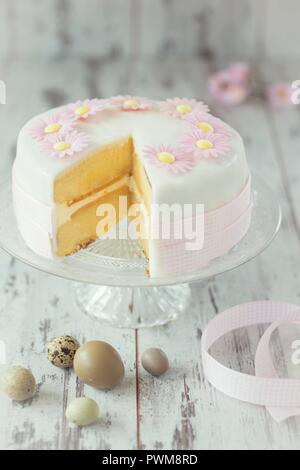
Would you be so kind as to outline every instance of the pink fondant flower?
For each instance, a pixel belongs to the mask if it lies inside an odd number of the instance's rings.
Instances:
[[[203,112],[208,113],[209,109],[207,105],[202,102],[199,102],[194,99],[178,98],[168,99],[164,102],[162,102],[160,107],[161,111],[165,112],[173,117],[181,118],[195,111]]]
[[[149,99],[144,97],[127,95],[121,95],[111,97],[108,101],[108,107],[116,110],[125,111],[140,111],[151,110],[154,106],[154,102]]]
[[[201,158],[217,158],[226,154],[231,149],[227,141],[227,137],[223,135],[210,133],[206,134],[198,130],[196,130],[188,134],[182,138],[181,145],[181,149],[185,152],[191,153],[194,157]]]
[[[250,68],[245,64],[235,64],[224,70],[212,75],[209,79],[209,90],[216,100],[225,105],[236,105],[242,103],[247,98],[250,93]]]
[[[206,134],[221,134],[225,136],[230,136],[231,134],[229,130],[224,125],[221,120],[211,115],[211,114],[196,111],[183,117],[184,120],[189,123],[192,127],[197,129]]]
[[[89,138],[87,134],[80,132],[74,131],[64,134],[54,135],[49,137],[41,142],[40,145],[41,150],[48,155],[56,157],[61,158],[69,157],[76,153],[80,152],[88,146]]]
[[[292,91],[291,84],[287,83],[277,83],[270,86],[267,91],[267,98],[270,105],[274,108],[288,108],[293,106],[292,97]]]
[[[54,111],[34,121],[33,126],[29,130],[31,137],[36,140],[41,141],[48,137],[52,135],[63,134],[72,130],[74,126],[76,120],[74,116],[68,110],[64,109],[59,111]]]
[[[146,146],[143,150],[143,155],[146,161],[160,169],[170,172],[174,174],[181,174],[185,173],[189,171],[193,168],[194,164],[194,159],[192,155],[188,153],[185,153],[180,149],[171,145],[159,144],[161,145],[156,145]]]
[[[81,100],[74,103],[69,104],[68,107],[69,109],[77,119],[86,119],[91,116],[97,114],[97,113],[106,109],[107,101],[108,100],[102,100],[95,98],[96,99],[91,99]]]

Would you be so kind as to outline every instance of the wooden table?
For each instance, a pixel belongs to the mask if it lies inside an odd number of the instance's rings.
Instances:
[[[285,300],[300,304],[300,210],[300,153],[299,110],[272,112],[260,99],[254,99],[235,109],[212,109],[239,130],[245,141],[250,167],[269,181],[281,202],[284,216],[281,230],[275,241],[263,254],[240,268],[209,281],[193,285],[193,303],[187,314],[176,322],[160,328],[137,331],[115,329],[96,324],[78,311],[71,294],[72,283],[36,271],[0,252],[0,339],[6,343],[9,363],[30,366],[39,382],[39,393],[32,403],[16,404],[1,396],[0,415],[0,449],[212,449],[275,449],[300,447],[300,418],[292,418],[282,424],[276,424],[263,408],[235,401],[214,390],[204,379],[200,353],[201,333],[208,321],[225,308],[241,302],[259,299]],[[107,96],[122,92],[148,95],[157,98],[172,96],[196,96],[207,100],[206,80],[209,67],[206,63],[174,60],[142,62],[136,61],[122,62],[111,59],[93,60],[58,60],[39,62],[6,61],[1,64],[2,77],[7,83],[7,104],[0,106],[1,130],[1,175],[8,171],[15,155],[17,132],[27,119],[47,108],[88,96]],[[64,372],[51,366],[46,359],[45,348],[47,341],[60,334],[72,334],[80,340],[103,339],[113,344],[123,356],[126,367],[126,378],[122,387],[109,393],[97,392],[79,383],[72,371]],[[217,344],[213,353],[234,368],[253,373],[253,354],[262,328],[252,328],[228,336]],[[71,399],[84,394],[96,399],[101,407],[101,420],[96,425],[81,429],[71,429],[65,419],[65,410]],[[163,347],[171,360],[172,368],[166,376],[158,380],[146,374],[139,362],[141,352],[149,346]],[[281,355],[281,338],[278,334],[273,352],[283,370],[292,370],[288,356]],[[274,69],[257,67],[257,78],[260,82],[274,76]],[[300,78],[290,68],[287,78]],[[287,70],[276,69],[282,79]]]

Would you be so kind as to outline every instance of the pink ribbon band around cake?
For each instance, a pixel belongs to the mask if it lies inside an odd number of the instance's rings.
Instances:
[[[186,239],[180,240],[160,240],[159,244],[161,259],[164,263],[164,271],[179,274],[185,272],[192,272],[207,265],[214,259],[224,255],[230,251],[233,247],[239,243],[246,234],[250,226],[253,202],[251,188],[251,178],[249,177],[245,186],[238,196],[223,206],[215,210],[204,213],[204,243],[202,248],[198,250],[187,249],[186,244],[190,241]],[[199,223],[201,223],[201,216],[195,216],[194,219],[199,218]]]
[[[207,325],[202,336],[202,357],[204,373],[208,381],[217,389],[230,397],[253,404],[265,406],[274,419],[279,422],[289,417],[300,414],[300,379],[286,378],[279,378],[273,363],[269,346],[271,335],[280,325],[288,323],[300,323],[300,306],[282,302],[258,301],[238,305],[219,314]],[[250,375],[230,369],[219,362],[209,353],[210,349],[217,340],[229,333],[243,327],[247,327],[265,323],[271,324],[266,330],[261,338],[256,351],[255,360],[255,375]]]
[[[223,206],[215,210],[205,212],[203,221],[203,214],[191,217],[191,222],[195,227],[199,217],[199,224],[204,225],[204,243],[202,248],[195,250],[187,249],[187,244],[191,240],[183,239],[177,240],[172,238],[172,234],[176,231],[171,227],[171,238],[165,240],[161,239],[157,240],[158,253],[160,258],[162,275],[181,274],[192,272],[205,266],[212,260],[227,253],[244,237],[250,227],[252,205],[251,178],[249,177],[245,186],[238,196]],[[40,255],[52,259],[53,255],[52,247],[55,221],[54,208],[35,200],[23,190],[15,177],[13,189],[14,208],[19,220],[19,228],[28,246]],[[178,223],[175,219],[174,224]]]

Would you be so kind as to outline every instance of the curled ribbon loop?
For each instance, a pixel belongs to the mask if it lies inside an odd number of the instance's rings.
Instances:
[[[291,416],[300,414],[300,379],[279,378],[274,367],[269,348],[269,344],[272,333],[281,325],[287,323],[300,323],[300,306],[282,302],[260,301],[238,305],[229,309],[218,315],[209,323],[203,333],[202,340],[202,357],[205,376],[212,385],[227,395],[239,400],[266,407],[274,419],[279,422]],[[230,332],[243,327],[247,327],[264,323],[270,323],[259,343],[255,358],[255,376],[232,370],[223,365],[213,358],[209,352],[210,347],[220,338]]]

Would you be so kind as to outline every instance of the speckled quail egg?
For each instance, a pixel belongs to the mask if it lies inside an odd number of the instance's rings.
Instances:
[[[35,395],[37,389],[36,385],[36,381],[31,371],[28,369],[19,366],[15,366],[7,369],[4,374],[1,380],[2,390],[12,399],[18,401],[23,401],[27,400],[31,398]]]
[[[68,421],[78,426],[84,426],[89,425],[93,423],[98,419],[99,415],[99,408],[96,402],[89,398],[85,397],[81,397],[72,401],[68,406],[66,412],[66,417]]]
[[[65,335],[54,338],[48,345],[47,348],[47,355],[50,362],[55,366],[61,368],[69,368],[73,366],[73,362],[75,354],[77,350],[80,346],[79,342],[73,337],[68,335]]]

